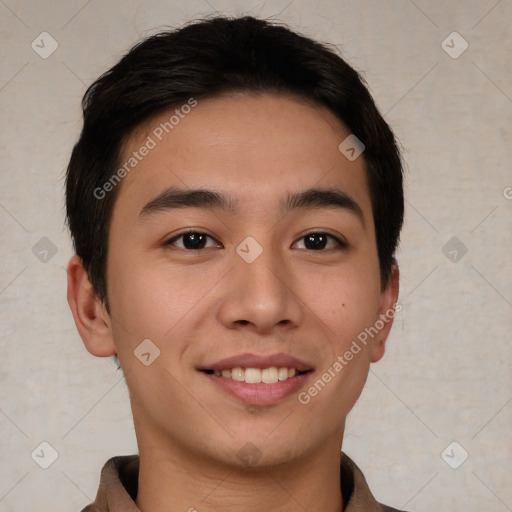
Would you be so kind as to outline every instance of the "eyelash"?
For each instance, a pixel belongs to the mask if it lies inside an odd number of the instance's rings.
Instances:
[[[335,241],[339,249],[346,249],[350,246],[347,242],[331,234],[325,232],[319,231],[313,231],[307,233],[300,237],[297,241],[302,240],[311,235],[324,235],[331,239]],[[164,246],[167,247],[172,246],[175,241],[187,235],[197,234],[198,235],[205,235],[212,240],[216,240],[214,238],[206,233],[200,231],[190,230],[173,237],[165,242],[164,241]],[[190,249],[178,247],[177,249],[183,250],[189,252],[198,252],[207,248],[194,249]],[[325,252],[330,249],[322,249],[318,250],[310,249],[308,250],[314,252]],[[303,250],[307,250],[309,249],[300,249]]]

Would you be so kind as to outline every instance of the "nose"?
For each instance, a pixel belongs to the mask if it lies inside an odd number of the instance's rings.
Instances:
[[[279,334],[285,330],[296,327],[301,324],[303,316],[303,308],[293,276],[285,261],[269,248],[264,250],[253,263],[249,263],[235,253],[234,260],[234,266],[227,276],[220,307],[218,311],[219,319],[224,326],[231,329],[248,329],[260,334]]]

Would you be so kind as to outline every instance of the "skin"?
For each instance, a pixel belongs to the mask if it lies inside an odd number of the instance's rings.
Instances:
[[[369,190],[362,156],[351,162],[337,148],[349,132],[328,109],[288,95],[237,93],[198,101],[198,105],[122,180],[110,227],[107,267],[107,285],[110,315],[95,295],[79,257],[72,257],[68,267],[68,300],[79,332],[88,351],[97,356],[118,355],[127,382],[140,454],[139,492],[135,503],[144,512],[196,509],[202,511],[286,511],[300,509],[326,512],[342,510],[339,464],[345,419],[362,391],[371,364],[383,356],[392,320],[387,320],[383,328],[306,406],[297,401],[297,392],[270,406],[249,406],[220,391],[196,367],[245,352],[267,355],[283,351],[308,362],[315,368],[299,391],[307,390],[351,345],[353,340],[394,306],[398,296],[398,268],[394,267],[386,289],[381,290],[377,250]],[[236,214],[217,209],[180,208],[141,218],[139,214],[145,204],[169,187],[206,188],[231,194],[239,201],[240,211]],[[281,216],[276,206],[285,195],[313,187],[335,187],[352,197],[362,209],[363,221],[349,210],[326,208],[297,209]],[[172,110],[158,116],[135,131],[125,145],[121,161],[140,147],[158,124],[168,119]],[[165,242],[191,228],[211,236],[202,250],[183,249],[189,240],[183,236],[167,246]],[[331,235],[348,241],[348,248],[338,246],[334,238],[321,250],[310,249],[303,237],[311,231]],[[234,250],[249,235],[264,248],[260,256],[249,265]],[[160,356],[146,367],[133,354],[143,339],[149,339],[161,350]],[[255,465],[247,469],[237,453],[250,441],[260,450]]]

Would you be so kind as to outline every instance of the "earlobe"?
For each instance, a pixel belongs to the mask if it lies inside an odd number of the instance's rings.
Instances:
[[[80,258],[75,254],[69,261],[67,269],[67,299],[77,328],[87,350],[92,354],[99,357],[111,356],[116,354],[116,349],[113,340],[110,319],[108,314],[95,292]]]
[[[372,347],[371,358],[371,362],[377,362],[382,358],[385,352],[385,344],[390,332],[397,309],[395,309],[398,298],[399,290],[399,269],[396,262],[392,265],[390,274],[386,288],[382,291],[381,298],[381,304],[376,322],[376,326],[379,332]]]

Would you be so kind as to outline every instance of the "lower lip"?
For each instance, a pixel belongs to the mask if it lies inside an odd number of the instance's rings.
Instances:
[[[312,372],[308,372],[294,376],[285,380],[270,384],[262,383],[257,383],[253,384],[226,378],[212,374],[201,372],[215,385],[225,392],[245,403],[249,405],[268,405],[277,403],[292,394],[297,393]]]

